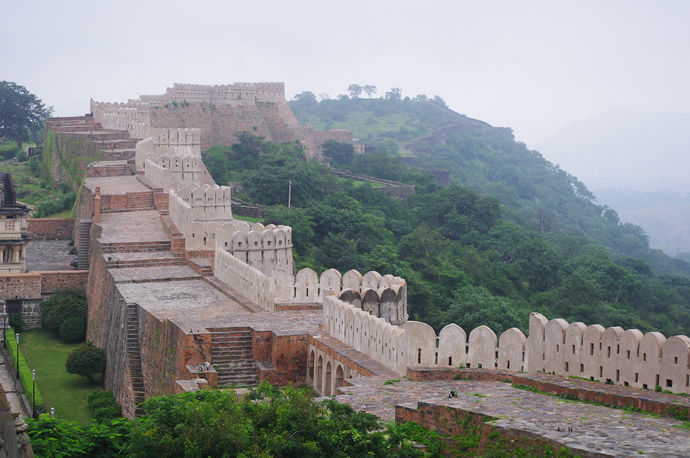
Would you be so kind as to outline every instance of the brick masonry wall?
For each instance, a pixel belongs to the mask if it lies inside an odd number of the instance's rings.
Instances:
[[[88,314],[87,341],[92,341],[97,347],[106,349],[107,357],[107,366],[104,383],[106,389],[111,391],[123,408],[123,414],[133,417],[135,410],[135,399],[129,374],[129,367],[127,363],[126,338],[126,302],[119,293],[100,253],[100,248],[94,239],[92,234],[90,261],[90,273],[87,286]]]
[[[175,390],[175,381],[182,378],[187,379],[191,377],[185,367],[186,354],[198,348],[195,344],[193,336],[185,334],[168,320],[161,321],[144,310],[139,309],[139,329],[140,351],[145,392],[146,397],[173,394]]]
[[[188,127],[201,127],[201,147],[203,151],[214,145],[222,145],[229,146],[237,143],[237,134],[243,131],[248,131],[264,137],[269,140],[273,139],[271,130],[266,123],[262,114],[255,104],[237,105],[216,105],[208,103],[192,103],[186,106],[178,105],[159,106],[151,108],[151,127],[183,128]]]
[[[409,421],[419,424],[428,429],[438,431],[450,447],[460,454],[499,456],[511,456],[510,452],[521,448],[528,452],[528,456],[544,456],[547,451],[559,450],[563,444],[529,433],[515,429],[495,426],[485,422],[493,419],[481,413],[468,411],[448,406],[419,402],[417,409],[401,406],[396,406],[395,411],[396,422],[401,423]],[[456,439],[461,435],[468,439],[464,441]]]
[[[297,335],[281,336],[273,335],[271,339],[271,349],[270,360],[274,370],[270,372],[270,375],[260,373],[260,380],[266,379],[272,383],[280,385],[287,385],[288,383],[299,384],[304,384],[306,377],[306,370],[308,350],[308,341],[309,337],[306,335]],[[255,337],[253,340],[261,346],[262,341],[265,341],[265,335],[258,339]],[[255,359],[260,360],[257,356],[257,350],[255,347]],[[259,354],[263,355],[261,349]]]
[[[42,299],[42,292],[41,273],[29,272],[31,273],[9,274],[0,275],[0,299],[8,300],[27,299]]]
[[[36,273],[40,274],[41,280],[41,290],[43,295],[53,293],[59,289],[74,288],[86,288],[89,274],[89,270],[69,270],[67,271],[41,271]]]
[[[73,218],[28,218],[28,235],[31,240],[71,240],[74,227],[74,222]]]

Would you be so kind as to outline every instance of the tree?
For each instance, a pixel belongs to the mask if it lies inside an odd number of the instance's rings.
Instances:
[[[41,307],[44,328],[55,333],[59,334],[62,340],[68,342],[82,341],[85,334],[88,311],[88,307],[84,290],[77,289],[66,289],[58,291],[48,299],[40,303]],[[70,321],[67,325],[63,326],[66,321]],[[73,340],[77,338],[81,336],[81,340]]]
[[[322,144],[323,155],[337,163],[346,164],[351,163],[354,155],[354,147],[350,144],[333,140],[328,140]]]
[[[448,108],[447,104],[446,103],[440,96],[436,95],[430,101],[430,102],[443,108]]]
[[[401,100],[402,89],[398,88],[391,88],[390,91],[386,92],[385,94],[385,98],[389,100]]]
[[[107,358],[105,350],[96,347],[90,341],[76,348],[70,353],[66,362],[66,368],[67,372],[83,376],[89,379],[90,383],[94,383],[95,376],[104,373],[106,368]]]
[[[40,99],[28,91],[25,87],[9,81],[0,81],[0,139],[7,139],[16,141],[21,152],[24,141],[29,139],[31,134],[41,129],[45,120],[52,113],[52,108],[47,108]]]
[[[371,95],[376,93],[378,91],[377,90],[376,86],[372,85],[365,85],[362,87],[363,91],[367,93],[368,98],[371,98]]]
[[[354,99],[358,98],[361,94],[363,89],[361,85],[352,83],[354,84],[349,85],[347,89],[349,92],[351,97]]]
[[[315,94],[309,91],[304,91],[294,96],[294,101],[299,104],[306,106],[316,104],[317,100]]]

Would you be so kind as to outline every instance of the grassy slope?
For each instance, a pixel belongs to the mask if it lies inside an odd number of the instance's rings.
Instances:
[[[98,385],[91,385],[86,378],[66,372],[65,363],[69,354],[78,344],[66,344],[56,339],[47,331],[40,329],[23,332],[20,346],[29,366],[37,370],[37,382],[45,401],[47,408],[54,407],[56,412],[56,416],[83,424],[87,424],[93,421],[87,406],[86,397],[89,392],[98,389]]]
[[[17,200],[26,204],[33,205],[39,202],[58,198],[62,196],[62,192],[55,186],[42,187],[39,178],[33,175],[32,171],[30,170],[28,161],[17,163],[14,159],[0,162],[0,170],[11,173],[17,196]]]

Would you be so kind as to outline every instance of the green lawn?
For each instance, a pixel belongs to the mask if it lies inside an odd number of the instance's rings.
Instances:
[[[22,333],[20,341],[20,348],[30,368],[35,368],[37,372],[37,383],[42,394],[47,408],[54,407],[56,412],[56,416],[83,424],[89,424],[92,420],[86,401],[86,395],[90,392],[101,388],[100,382],[91,386],[86,378],[66,372],[65,365],[69,352],[80,344],[66,344],[53,337],[50,333],[41,329],[34,329]]]

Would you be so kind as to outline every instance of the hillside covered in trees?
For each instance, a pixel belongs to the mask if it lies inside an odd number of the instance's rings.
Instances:
[[[667,256],[659,250],[650,250],[647,236],[639,226],[621,223],[615,210],[605,205],[596,205],[594,196],[579,179],[546,160],[536,151],[528,150],[523,143],[516,142],[509,128],[495,127],[457,113],[447,108],[441,99],[418,96],[413,99],[390,96],[386,99],[341,98],[318,101],[302,92],[289,104],[301,123],[322,129],[335,128],[352,130],[361,143],[375,147],[376,151],[399,157],[407,164],[422,170],[446,170],[450,172],[451,183],[461,185],[479,193],[499,199],[505,217],[525,228],[543,234],[545,238],[557,237],[562,233],[595,241],[606,247],[614,257],[631,256],[645,260],[655,272],[690,274],[690,264]],[[358,171],[389,178],[396,172],[377,169],[363,160],[347,168],[356,167]]]
[[[297,268],[310,267],[319,272],[327,268],[373,270],[400,275],[409,281],[409,309],[412,319],[423,320],[438,328],[452,321],[468,329],[484,324],[499,332],[514,326],[527,330],[529,312],[538,311],[550,318],[561,317],[570,320],[660,331],[668,335],[686,333],[690,317],[690,278],[684,275],[656,274],[645,260],[624,253],[629,244],[646,244],[644,238],[621,242],[621,249],[606,248],[585,232],[571,229],[567,218],[552,210],[549,222],[537,227],[530,218],[530,206],[512,207],[493,196],[459,184],[441,188],[430,175],[404,164],[401,159],[384,152],[366,155],[339,154],[342,145],[330,145],[326,152],[339,158],[338,166],[416,185],[417,193],[405,201],[387,196],[371,184],[336,177],[328,166],[308,161],[298,144],[278,145],[247,133],[232,148],[216,147],[204,153],[204,161],[217,182],[239,181],[245,189],[240,198],[273,206],[263,222],[289,224],[294,230],[293,244]],[[601,214],[588,217],[601,228],[624,233],[625,229]],[[596,211],[593,203],[577,196],[571,187],[572,198],[562,197],[576,208],[591,206],[590,214]],[[292,180],[292,208],[287,208],[288,181]]]

